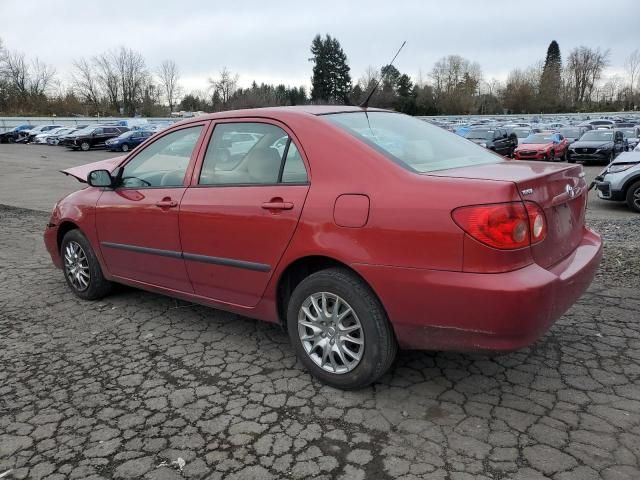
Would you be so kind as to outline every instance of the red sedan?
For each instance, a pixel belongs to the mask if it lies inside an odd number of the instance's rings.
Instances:
[[[577,300],[591,282],[601,257],[601,237],[584,226],[587,188],[581,166],[517,162],[504,159],[464,139],[415,118],[383,110],[325,106],[309,106],[225,112],[183,121],[156,135],[125,156],[64,171],[89,185],[57,203],[43,237],[54,264],[63,270],[69,288],[82,299],[101,299],[115,281],[286,326],[300,361],[317,377],[338,388],[356,388],[369,384],[387,372],[399,348],[507,351],[532,344]]]
[[[537,160],[554,161],[558,158],[564,161],[567,160],[569,141],[559,133],[538,133],[529,136],[514,150],[514,158],[520,160]]]

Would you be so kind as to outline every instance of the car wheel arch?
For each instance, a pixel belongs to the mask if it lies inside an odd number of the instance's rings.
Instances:
[[[319,271],[331,268],[341,268],[350,272],[359,278],[371,291],[376,297],[382,307],[389,318],[381,298],[379,296],[373,287],[361,274],[345,263],[329,256],[319,255],[310,255],[295,259],[284,268],[278,279],[276,290],[276,304],[278,319],[281,325],[286,325],[286,321],[288,301],[292,293],[300,282],[310,275]]]
[[[79,229],[79,226],[75,223],[71,221],[65,220],[59,224],[57,231],[57,235],[56,237],[57,241],[57,245],[58,251],[60,251],[64,237],[68,232],[75,229]]]
[[[634,175],[627,179],[623,185],[622,190],[623,194],[626,196],[628,190],[636,181],[640,180],[640,173],[639,173],[635,175]]]

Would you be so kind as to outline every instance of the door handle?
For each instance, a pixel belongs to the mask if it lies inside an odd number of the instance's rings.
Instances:
[[[174,201],[169,198],[164,198],[163,200],[156,202],[156,206],[160,207],[161,208],[173,208],[177,206],[179,202],[175,201]]]
[[[281,198],[274,198],[269,201],[262,204],[262,208],[268,210],[289,210],[293,209],[294,205],[292,202],[286,202]]]

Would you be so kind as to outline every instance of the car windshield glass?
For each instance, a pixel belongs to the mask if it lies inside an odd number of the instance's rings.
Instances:
[[[95,129],[95,127],[86,127],[84,128],[79,130],[75,132],[73,132],[77,135],[84,135],[91,134]]]
[[[531,136],[531,131],[529,130],[524,130],[514,129],[514,132],[518,138],[527,138],[530,134]]]
[[[565,136],[566,137],[572,138],[576,138],[580,136],[580,131],[581,130],[577,129],[564,128],[559,130],[561,134]]]
[[[127,138],[132,136],[132,135],[137,132],[134,130],[130,130],[132,131],[123,132],[125,133],[120,134],[118,138]]]
[[[470,139],[478,139],[489,140],[493,139],[494,130],[483,130],[473,129],[475,130],[470,130],[465,136],[465,138]]]
[[[553,142],[554,138],[553,135],[537,134],[533,134],[535,135],[531,135],[525,139],[523,143],[528,144],[544,144]]]
[[[591,131],[587,132],[582,136],[580,140],[585,141],[608,141],[612,140],[613,135],[613,131],[605,131],[601,130],[599,131]]]
[[[446,169],[503,162],[503,160],[485,149],[465,140],[457,135],[410,116],[389,112],[351,112],[325,115],[323,117],[379,152],[407,169],[422,173]]]

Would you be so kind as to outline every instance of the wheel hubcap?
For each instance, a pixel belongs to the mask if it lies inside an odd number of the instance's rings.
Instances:
[[[320,292],[311,295],[304,301],[299,311],[298,320],[298,331],[304,350],[314,363],[324,370],[331,373],[342,374],[352,371],[359,363],[364,352],[364,331],[356,313],[346,301],[337,295],[327,292]]]
[[[90,280],[90,274],[88,260],[86,254],[82,248],[77,242],[71,241],[66,245],[64,253],[64,261],[65,273],[69,281],[76,290],[83,291],[88,288]]]
[[[636,208],[640,209],[640,189],[636,189],[633,194],[633,202],[636,207]]]

